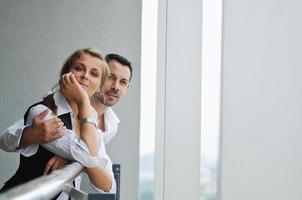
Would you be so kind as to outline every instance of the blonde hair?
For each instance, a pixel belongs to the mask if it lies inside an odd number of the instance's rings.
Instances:
[[[101,64],[102,70],[102,74],[100,88],[101,90],[105,82],[109,77],[110,71],[109,67],[103,57],[101,53],[95,48],[85,48],[83,49],[79,49],[77,50],[67,58],[64,62],[61,70],[60,75],[61,76],[69,72],[75,60],[79,58],[81,55],[86,54],[97,58],[101,60],[102,66]],[[51,90],[51,92],[53,92],[55,91],[57,86],[58,86],[58,82]]]

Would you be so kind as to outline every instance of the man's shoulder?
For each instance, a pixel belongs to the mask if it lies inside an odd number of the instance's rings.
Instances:
[[[119,123],[120,121],[116,114],[111,107],[107,107],[109,108],[105,111],[105,113],[104,117],[108,120],[113,123]]]

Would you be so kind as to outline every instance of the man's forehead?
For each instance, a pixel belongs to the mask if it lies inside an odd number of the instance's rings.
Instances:
[[[110,70],[110,72],[111,74],[116,76],[120,78],[123,78],[129,81],[130,77],[131,76],[129,67],[125,65],[123,65],[118,62],[114,60],[113,60],[108,63]]]

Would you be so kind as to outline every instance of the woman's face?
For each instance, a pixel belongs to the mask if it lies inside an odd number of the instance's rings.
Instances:
[[[75,77],[78,82],[84,89],[87,93],[90,98],[100,87],[102,75],[102,62],[100,59],[85,53],[75,60],[70,70],[75,76]]]

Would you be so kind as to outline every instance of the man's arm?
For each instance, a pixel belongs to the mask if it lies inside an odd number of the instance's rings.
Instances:
[[[25,128],[23,119],[21,119],[19,120],[5,130],[3,134],[0,135],[0,148],[5,151],[10,152],[15,152],[17,147],[18,147],[22,133],[24,129]]]
[[[29,147],[30,145],[37,144],[46,143],[63,136],[65,128],[62,121],[59,119],[51,119],[44,122],[44,118],[49,111],[45,110],[34,118],[31,126],[25,126],[23,119],[16,122],[11,126],[5,130],[5,132],[1,135],[0,140],[0,148],[4,150],[4,151],[13,152],[17,151],[19,149],[23,149]]]
[[[22,135],[18,148],[18,149],[27,147],[28,146],[34,144],[41,144],[50,142],[54,140],[63,136],[64,134],[65,128],[64,124],[59,118],[55,118],[48,120],[44,122],[44,118],[47,114],[49,110],[45,110],[34,118],[31,126],[25,128]]]

